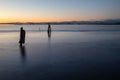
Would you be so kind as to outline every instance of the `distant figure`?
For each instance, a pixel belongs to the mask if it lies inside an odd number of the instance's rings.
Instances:
[[[48,24],[48,33],[51,32],[51,26],[52,25]]]
[[[51,26],[52,25],[48,24],[48,36],[50,39],[51,35]]]
[[[25,41],[25,35],[26,33],[24,29],[23,31],[23,27],[21,27],[20,32],[20,39],[19,42],[21,47],[23,43],[24,45]]]

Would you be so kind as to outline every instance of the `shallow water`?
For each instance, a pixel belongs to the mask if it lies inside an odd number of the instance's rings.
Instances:
[[[66,32],[70,32],[68,31],[73,32],[79,32],[77,31],[82,32],[85,31],[83,32],[93,31],[91,32],[96,31],[120,31],[120,25],[51,25],[52,31],[56,31],[59,32],[57,31],[62,32],[60,31]],[[19,32],[19,30],[21,26],[27,31],[46,31],[48,27],[48,25],[0,25],[0,32]]]
[[[86,80],[99,80],[120,79],[119,74],[120,76],[120,31],[110,31],[82,32],[70,32],[72,31],[66,32],[64,31],[60,32],[54,31],[51,33],[51,37],[48,36],[47,32],[42,32],[38,31],[32,32],[34,31],[28,31],[26,35],[26,42],[24,47],[20,48],[18,43],[19,39],[19,32],[0,32],[0,80],[81,80],[79,79]]]

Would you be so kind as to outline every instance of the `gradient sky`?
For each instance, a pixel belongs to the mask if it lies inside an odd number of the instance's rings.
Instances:
[[[120,0],[0,0],[0,22],[40,22],[57,21],[62,21],[85,20],[93,20],[110,19],[119,19],[120,17]]]

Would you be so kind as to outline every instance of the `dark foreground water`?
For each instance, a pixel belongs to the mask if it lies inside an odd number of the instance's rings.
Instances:
[[[0,80],[119,80],[120,78],[120,31],[88,31],[82,32],[78,31],[74,32],[70,31],[69,32],[61,31],[57,32],[52,31],[51,36],[48,36],[47,32],[42,32],[38,31],[34,32],[28,31],[27,33],[26,40],[26,44],[21,49],[18,44],[19,36],[19,32],[0,32]]]

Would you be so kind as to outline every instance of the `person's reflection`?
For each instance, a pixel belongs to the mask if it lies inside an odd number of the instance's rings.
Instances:
[[[48,38],[51,38],[51,31],[49,31],[48,34]]]
[[[22,61],[25,62],[26,60],[26,49],[24,45],[22,45],[21,47],[20,45],[20,50]]]

